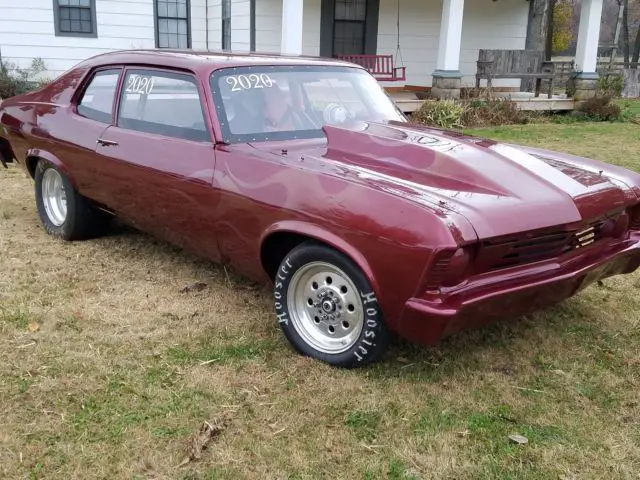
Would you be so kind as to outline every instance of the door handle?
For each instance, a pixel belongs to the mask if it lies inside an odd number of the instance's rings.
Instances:
[[[99,145],[104,146],[118,146],[118,142],[113,141],[109,140],[101,139],[99,139],[95,142]]]

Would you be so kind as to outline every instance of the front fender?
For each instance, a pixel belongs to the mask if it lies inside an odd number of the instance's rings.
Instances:
[[[339,236],[318,225],[297,220],[284,220],[275,223],[265,230],[260,239],[260,248],[270,236],[277,233],[292,233],[306,236],[324,243],[336,249],[351,258],[361,270],[367,278],[374,291],[379,292],[379,286],[370,264],[358,249],[348,242]]]

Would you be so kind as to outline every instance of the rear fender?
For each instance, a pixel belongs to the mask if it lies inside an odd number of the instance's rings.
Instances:
[[[77,188],[77,184],[73,175],[62,161],[52,153],[38,148],[32,148],[27,151],[27,159],[26,166],[32,178],[35,178],[35,169],[39,158],[47,161],[54,165],[58,169],[67,176],[74,188]]]

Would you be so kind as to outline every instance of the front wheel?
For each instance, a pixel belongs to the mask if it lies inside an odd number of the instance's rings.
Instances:
[[[280,264],[274,283],[274,296],[277,317],[284,334],[298,352],[323,361],[331,365],[348,368],[363,366],[377,360],[387,348],[389,337],[376,296],[365,275],[349,258],[330,248],[313,243],[304,243],[291,251]]]

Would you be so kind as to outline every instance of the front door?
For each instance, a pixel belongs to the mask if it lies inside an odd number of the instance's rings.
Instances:
[[[321,56],[336,57],[342,55],[348,55],[375,54],[377,47],[377,32],[379,9],[379,0],[322,0],[321,25]]]
[[[212,187],[215,155],[210,129],[204,113],[200,83],[193,75],[146,68],[127,68],[121,90],[116,125],[109,127],[98,140],[97,153],[102,175],[101,180],[108,190],[108,205],[120,216],[135,227],[215,261],[219,259],[214,214],[218,201],[217,191]]]

